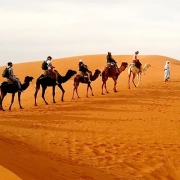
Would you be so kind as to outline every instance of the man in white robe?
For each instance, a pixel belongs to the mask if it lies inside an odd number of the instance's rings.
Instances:
[[[168,80],[169,78],[170,80],[170,70],[169,61],[166,61],[166,63],[164,69],[164,81],[167,82]]]

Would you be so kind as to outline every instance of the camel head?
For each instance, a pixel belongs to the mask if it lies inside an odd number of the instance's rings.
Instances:
[[[143,68],[143,71],[146,71],[150,66],[151,68],[151,65],[147,63],[146,63]]]
[[[128,63],[126,62],[122,62],[121,66],[119,68],[120,72],[124,71],[128,66]]]
[[[68,70],[66,74],[67,75],[73,76],[74,75],[77,73],[75,70]]]
[[[28,83],[32,81],[34,78],[30,76],[26,76],[24,80],[24,83]]]
[[[102,72],[98,69],[96,69],[94,74],[100,75],[99,74]]]

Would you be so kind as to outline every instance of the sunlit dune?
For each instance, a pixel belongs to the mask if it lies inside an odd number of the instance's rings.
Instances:
[[[110,94],[101,95],[101,90],[102,80],[101,75],[92,85],[94,96],[89,95],[86,99],[86,91],[87,85],[80,83],[79,90],[80,99],[75,96],[75,100],[72,100],[73,84],[73,77],[68,81],[62,85],[65,90],[64,102],[60,102],[61,92],[56,86],[56,103],[52,103],[52,88],[48,87],[45,96],[50,105],[46,105],[41,97],[41,88],[39,91],[37,101],[39,106],[34,106],[34,95],[36,83],[36,79],[42,74],[41,65],[42,61],[14,64],[13,68],[15,73],[20,79],[23,82],[25,76],[33,76],[34,80],[29,86],[27,90],[23,92],[21,98],[23,109],[19,109],[17,94],[11,111],[7,111],[11,101],[11,95],[9,94],[5,97],[3,104],[6,111],[0,113],[0,164],[24,180],[79,180],[83,179],[90,180],[139,179],[169,179],[176,180],[180,179],[180,146],[179,142],[180,128],[180,61],[164,56],[150,55],[138,56],[143,65],[148,62],[151,66],[143,75],[140,86],[136,89],[131,82],[131,89],[128,89],[128,76],[127,69],[119,76],[117,86],[118,93],[113,93],[113,80],[108,78],[107,85]],[[106,63],[106,55],[91,55],[87,56],[70,57],[52,60],[53,64],[63,77],[70,68],[78,72],[78,62],[81,58],[93,73],[96,69],[103,70]],[[132,63],[132,55],[118,55],[113,57],[118,63],[118,67],[123,62]],[[170,61],[171,78],[168,82],[164,82],[164,66],[166,61]],[[0,82],[5,80],[0,76]],[[3,66],[0,70],[1,73],[5,67]],[[6,180],[2,178],[0,172],[0,180]]]

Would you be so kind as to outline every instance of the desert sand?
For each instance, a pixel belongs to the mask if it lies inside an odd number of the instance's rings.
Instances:
[[[26,75],[32,76],[36,79],[22,95],[22,106],[25,108],[20,111],[17,100],[17,95],[11,111],[7,110],[10,104],[11,94],[7,95],[4,101],[5,112],[0,112],[0,165],[8,169],[19,177],[24,180],[90,180],[113,180],[117,179],[130,180],[136,179],[141,180],[165,179],[170,180],[176,180],[180,179],[180,99],[180,62],[174,59],[162,56],[150,55],[148,56],[140,56],[140,60],[143,65],[148,62],[152,66],[147,70],[146,75],[142,75],[142,80],[139,88],[135,88],[131,82],[131,89],[128,89],[127,78],[127,69],[118,77],[117,93],[113,93],[113,82],[110,78],[107,83],[109,94],[101,95],[101,77],[98,78],[92,85],[95,96],[86,98],[86,85],[80,83],[79,90],[80,99],[71,100],[73,88],[73,78],[64,84],[65,94],[65,102],[60,102],[61,92],[56,86],[56,104],[52,104],[52,97],[51,88],[47,88],[46,97],[50,105],[46,105],[41,97],[41,89],[39,92],[37,101],[39,106],[34,107],[34,88],[37,77],[41,75],[41,61],[17,64],[14,65],[14,72],[22,81]],[[95,69],[103,70],[106,60],[106,55],[92,55],[88,56],[74,57],[53,60],[53,63],[62,76],[69,68],[78,71],[78,63],[79,59],[83,60],[94,73]],[[165,83],[163,80],[164,71],[163,71],[166,60],[170,61],[171,75],[170,81]],[[131,62],[133,56],[113,56],[117,61],[119,65],[123,62]],[[1,73],[5,67],[0,67]],[[4,80],[0,78],[1,83]]]
[[[1,166],[0,167],[0,179],[3,180],[23,180],[21,179],[13,173],[10,171]]]

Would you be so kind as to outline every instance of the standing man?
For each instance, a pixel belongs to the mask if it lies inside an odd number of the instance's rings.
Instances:
[[[166,61],[166,63],[164,69],[164,81],[167,82],[170,78],[170,70],[169,61]]]

